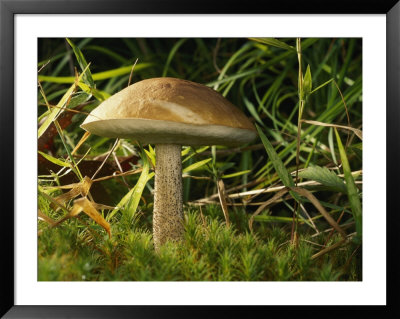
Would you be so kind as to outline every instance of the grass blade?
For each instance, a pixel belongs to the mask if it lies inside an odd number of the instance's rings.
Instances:
[[[142,148],[142,153],[141,157],[143,162],[143,169],[138,181],[134,188],[134,191],[132,196],[129,202],[128,207],[129,220],[131,220],[133,217],[136,211],[142,195],[145,186],[148,180],[149,170],[149,162],[147,157],[146,154]]]
[[[289,45],[284,42],[281,41],[274,38],[249,38],[250,40],[258,42],[272,46],[296,52],[296,49],[292,46]]]
[[[310,65],[308,65],[306,71],[305,76],[304,74],[303,85],[304,95],[307,96],[312,92],[312,78],[311,74]]]
[[[176,42],[172,49],[171,50],[169,54],[166,62],[165,65],[162,75],[162,77],[165,77],[167,75],[170,64],[175,54],[179,48],[187,39],[183,38]]]
[[[123,75],[130,74],[132,67],[132,65],[126,66],[106,71],[93,74],[92,75],[93,80],[96,81],[107,79]],[[70,76],[66,77],[59,77],[39,75],[38,80],[42,82],[63,83],[74,83],[75,78]],[[143,70],[154,65],[151,63],[140,63],[135,66],[135,71]]]
[[[89,66],[86,67],[86,68],[80,75],[77,79],[73,77],[72,76],[73,82],[72,80],[73,84],[64,95],[61,99],[57,105],[57,107],[53,109],[44,122],[40,127],[38,131],[38,138],[40,138],[50,125],[57,117],[58,115],[62,113],[63,110],[66,106],[77,86],[77,84],[82,78],[85,73],[89,68]]]
[[[319,90],[320,89],[333,81],[333,78],[331,78],[331,79],[325,82],[310,92],[310,95],[315,92]]]
[[[194,156],[200,154],[209,148],[211,146],[204,146],[206,147],[202,147],[196,150],[193,148],[189,147],[183,150],[181,154],[181,156],[185,156],[191,151],[189,150],[193,150],[193,152],[183,159],[182,162],[183,163],[187,161],[193,157]]]
[[[220,177],[224,179],[231,178],[239,176],[250,173],[252,171],[250,170],[242,170],[244,171],[235,172],[237,173],[228,174],[224,174]]]
[[[55,158],[52,156],[44,153],[40,151],[37,152],[40,154],[49,161],[59,166],[66,167],[72,168],[70,167],[72,167],[70,163],[63,161],[59,159]]]
[[[145,148],[144,150],[151,162],[153,167],[155,167],[156,164],[155,151],[151,146],[150,144],[149,146],[149,150],[148,152]]]
[[[82,70],[84,70],[87,68],[88,64],[80,49],[73,43],[70,39],[66,38],[67,42],[69,43],[73,50],[79,64]],[[88,69],[84,75],[83,78],[83,82],[90,86],[90,87],[94,88],[95,86],[92,75],[89,69]]]
[[[190,165],[184,169],[183,168],[183,173],[187,173],[193,170],[194,170],[198,169],[206,164],[212,160],[213,159],[209,158],[204,160],[203,160]]]
[[[117,205],[115,209],[107,216],[107,220],[111,220],[111,219],[120,209],[126,205],[129,205],[127,210],[129,215],[129,218],[132,219],[135,213],[141,197],[144,188],[147,182],[150,178],[149,171],[149,162],[146,155],[144,151],[142,151],[142,155],[141,157],[143,161],[143,165],[142,172],[135,186],[127,193],[125,195],[120,201]],[[155,175],[153,174],[151,177]]]
[[[287,187],[295,187],[294,182],[291,176],[287,170],[286,169],[282,161],[276,152],[272,145],[257,124],[256,123],[256,127],[260,137],[268,155],[268,156],[272,163],[279,177],[282,181],[283,184]]]
[[[358,194],[358,190],[355,184],[351,171],[347,156],[339,135],[335,127],[335,132],[337,140],[339,151],[341,158],[347,188],[347,192],[352,212],[356,225],[356,229],[357,235],[354,239],[357,243],[361,243],[362,233],[362,211],[360,199]]]
[[[86,84],[82,82],[79,82],[78,84],[81,89],[88,94],[90,94],[94,96],[98,101],[102,102],[109,98],[111,95],[108,93],[107,92],[96,89],[93,87],[91,87]]]

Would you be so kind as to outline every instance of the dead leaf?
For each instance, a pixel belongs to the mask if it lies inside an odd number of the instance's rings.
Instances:
[[[83,198],[76,199],[70,212],[64,217],[58,221],[56,223],[53,227],[72,217],[74,217],[78,215],[83,211],[85,213],[98,224],[105,229],[109,236],[110,238],[111,236],[111,229],[110,225],[102,216],[96,209],[91,201],[90,201],[85,197],[81,197]]]
[[[68,185],[60,186],[57,188],[72,188],[69,192],[62,194],[53,199],[60,204],[63,205],[68,201],[80,195],[84,197],[86,197],[88,194],[93,182],[92,181],[89,177],[85,176],[81,182]],[[51,207],[51,208],[57,211],[58,210],[58,206],[54,205],[52,202]]]
[[[73,209],[74,211],[74,207],[76,211],[80,209],[80,207],[83,211],[85,213],[98,224],[104,228],[110,237],[111,237],[111,229],[110,225],[102,216],[96,209],[91,201],[90,201],[85,197],[75,200],[74,203]],[[71,212],[71,216],[73,216],[72,211]],[[80,213],[75,213],[76,215]]]
[[[44,192],[41,192],[39,189],[39,193],[50,202],[50,206],[52,207],[56,207],[56,211],[57,210],[60,208],[65,211],[68,212],[67,208],[65,206],[61,204],[52,197],[50,196]]]

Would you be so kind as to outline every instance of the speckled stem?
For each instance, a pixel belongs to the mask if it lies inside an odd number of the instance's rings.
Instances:
[[[155,249],[158,250],[161,245],[168,241],[178,241],[182,239],[183,235],[183,209],[182,186],[182,173],[181,150],[181,146],[173,144],[159,144],[155,146],[156,156],[155,180],[154,199],[153,226],[153,234]]]

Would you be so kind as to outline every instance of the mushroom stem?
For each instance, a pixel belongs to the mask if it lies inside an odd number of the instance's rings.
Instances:
[[[183,209],[182,186],[182,173],[181,146],[173,144],[157,144],[155,147],[156,157],[155,178],[154,201],[153,224],[153,234],[155,249],[158,250],[162,245],[168,241],[178,241],[182,239],[183,235]]]

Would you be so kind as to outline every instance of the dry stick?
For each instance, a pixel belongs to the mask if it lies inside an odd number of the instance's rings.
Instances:
[[[208,204],[217,204],[221,202],[215,201],[204,201],[202,202],[187,202],[187,205],[196,206],[198,207],[205,206]],[[259,206],[263,204],[263,203],[258,202],[256,203],[233,203],[227,202],[227,206],[234,206],[238,207],[249,206]]]
[[[327,238],[324,244],[325,247],[332,236],[334,232],[334,229],[332,229]],[[343,210],[341,214],[337,220],[338,225],[341,220],[343,216],[345,211]]]
[[[303,204],[300,204],[300,207],[304,213],[307,217],[312,226],[318,235],[319,231],[310,215],[308,213]]]
[[[221,73],[221,69],[218,66],[216,60],[217,54],[219,50],[221,39],[219,38],[218,37],[215,49],[213,51],[213,64],[215,68],[219,74]]]
[[[69,112],[79,114],[90,115],[97,118],[97,119],[101,120],[103,119],[97,116],[93,115],[90,114],[90,113],[79,110],[71,109],[69,109],[65,107],[60,107],[56,105],[48,104],[44,103],[40,103],[37,105],[47,105],[49,110],[52,108],[56,108],[62,110],[62,112]],[[76,108],[81,108],[85,106],[93,103],[93,101],[87,101],[76,106]],[[46,116],[40,120],[38,124],[40,125],[46,120],[47,116]],[[59,116],[62,114],[60,113],[58,116]]]
[[[128,82],[128,85],[126,86],[130,86],[131,81],[133,73],[133,71],[137,63],[138,59],[139,58],[137,58],[133,66],[132,66]]]
[[[142,172],[142,168],[140,168],[138,169],[129,171],[122,173],[118,173],[120,174],[115,173],[112,175],[107,176],[91,180],[92,183],[107,180],[113,178],[131,175],[136,174]],[[79,185],[81,183],[71,183],[73,184],[58,186],[41,186],[45,189],[70,189],[75,187]]]
[[[102,163],[94,174],[91,179],[93,180],[94,178],[98,173],[104,165],[107,160],[111,154],[113,152],[119,141],[119,138],[117,138],[113,146],[105,158]]]
[[[297,187],[290,187],[290,191],[291,190],[297,193],[301,196],[303,196],[307,198],[317,209],[330,225],[336,230],[337,230],[345,239],[347,235],[344,231],[331,216],[324,208],[313,194],[307,190],[303,188]]]
[[[119,169],[121,173],[125,173],[124,172],[116,155],[114,151],[111,153],[113,154],[113,158]],[[123,175],[122,178],[122,180],[125,185],[130,190],[131,188],[125,179]]]
[[[81,114],[88,115],[95,117],[100,120],[102,120],[103,119],[99,117],[90,113],[78,110],[70,109],[69,109],[65,107],[60,107],[56,105],[48,104],[49,108],[55,108],[62,109],[63,111]],[[76,106],[76,108],[82,107],[93,103],[93,101],[87,101]],[[40,105],[45,105],[47,104],[40,103]]]
[[[276,187],[272,187],[266,188],[253,190],[244,192],[227,195],[227,197],[232,198],[232,199],[244,197],[246,196],[257,195],[264,193],[276,192],[286,187],[284,186],[274,186]],[[317,186],[322,185],[321,183],[314,181],[305,181],[307,182],[302,182],[298,184],[298,187],[307,186]],[[199,203],[203,202],[207,202],[218,197],[218,194],[214,194],[210,196],[202,199],[201,199],[194,201]],[[231,190],[243,188],[243,185],[239,185],[241,186],[235,187],[227,191],[228,192]],[[363,171],[354,171],[356,172],[352,172],[352,176],[353,175],[357,174]],[[198,177],[194,177],[192,178],[208,179],[210,178]],[[358,184],[362,184],[362,181],[355,181],[357,185]],[[341,174],[340,173],[339,177],[343,175]],[[189,177],[184,175],[183,177]]]
[[[114,151],[112,152],[113,158],[121,173],[125,173],[124,172],[117,157],[115,152]]]
[[[284,195],[290,190],[286,187],[280,191],[258,208],[254,214],[250,217],[249,222],[249,227],[251,232],[253,232],[253,228],[252,227],[254,219],[258,214],[260,214],[263,209],[268,206],[275,201],[280,198]]]
[[[301,122],[315,125],[328,127],[332,127],[341,128],[346,130],[350,130],[353,131],[362,141],[362,131],[359,129],[358,129],[348,126],[339,125],[326,123],[317,121],[309,120],[301,120]]]
[[[138,168],[140,169],[133,170],[118,174],[119,173],[115,173],[112,175],[103,177],[92,180],[92,182],[97,182],[110,179],[113,178],[125,176],[136,174],[142,172],[142,168]]]
[[[75,155],[76,152],[84,142],[88,139],[91,134],[90,132],[86,131],[80,140],[71,153],[71,155]]]
[[[220,201],[221,207],[223,211],[226,222],[226,224],[229,228],[230,224],[229,213],[226,200],[225,187],[223,182],[222,179],[218,179],[216,185],[217,183],[217,187]]]
[[[349,241],[347,240],[349,239],[345,238],[331,246],[328,247],[311,256],[311,258],[312,260],[322,256],[331,251],[339,247],[343,244]]]
[[[252,226],[255,215],[256,216],[267,206],[281,197],[290,190],[295,192],[302,196],[306,197],[317,209],[330,225],[336,230],[346,239],[347,234],[345,232],[324,208],[313,194],[305,189],[298,187],[286,187],[276,194],[270,199],[257,209],[255,213],[251,217],[249,221],[249,227],[252,232]]]
[[[333,228],[330,228],[326,229],[317,234],[315,234],[311,235],[311,238],[313,238],[317,236],[320,236],[322,234],[327,233],[331,231],[332,231]],[[348,222],[350,223],[342,224],[339,226],[343,229],[346,229],[354,225],[356,223],[352,222]]]
[[[248,206],[259,206],[264,204],[266,202],[259,202],[239,203],[233,203],[227,202],[228,207],[229,206],[235,206],[239,207]],[[187,205],[196,206],[200,207],[201,206],[205,206],[208,204],[217,204],[220,202],[211,200],[206,201],[204,200],[200,202],[192,201],[194,202],[187,202]],[[286,196],[280,199],[276,200],[275,204],[279,203],[284,200],[289,200],[293,197],[289,195]],[[331,231],[331,227],[325,231],[322,232],[327,232]],[[317,217],[312,217],[312,221],[313,220]],[[315,235],[321,234],[321,230],[320,232]]]
[[[39,74],[48,64],[49,64],[51,60],[49,60],[43,65],[42,66],[38,71]]]

